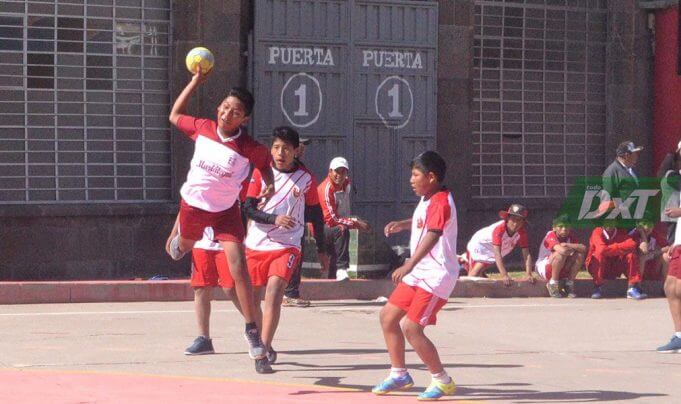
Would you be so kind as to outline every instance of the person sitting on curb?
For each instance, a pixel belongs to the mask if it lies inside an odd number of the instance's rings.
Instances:
[[[670,248],[666,238],[661,232],[654,228],[655,224],[652,220],[644,219],[638,222],[636,228],[632,230],[629,234],[636,242],[638,247],[639,261],[639,270],[642,279],[662,281],[665,279],[667,270],[667,262],[664,258],[664,254],[669,251]]]
[[[510,286],[512,282],[502,258],[509,254],[517,245],[521,248],[527,276],[527,280],[534,284],[536,280],[532,274],[534,265],[529,249],[528,238],[525,226],[527,222],[528,212],[527,208],[519,204],[513,204],[505,211],[500,211],[499,216],[502,220],[481,229],[476,232],[468,243],[466,257],[459,257],[468,272],[468,276],[476,277],[485,276],[485,270],[495,264],[503,278],[504,285]]]
[[[602,296],[602,287],[606,279],[615,279],[623,274],[628,280],[627,298],[637,300],[648,297],[640,291],[639,284],[641,277],[639,267],[637,251],[637,242],[630,236],[626,230],[617,228],[612,224],[607,224],[602,227],[596,227],[591,234],[589,242],[589,249],[586,260],[586,268],[593,277],[594,289],[591,297],[599,300]]]
[[[370,231],[370,225],[364,220],[354,217],[350,217],[350,206],[351,182],[349,176],[349,165],[346,159],[342,157],[334,157],[330,163],[327,177],[318,187],[318,196],[322,208],[324,220],[324,230],[326,253],[329,258],[328,265],[322,262],[322,269],[328,268],[327,277],[331,279],[342,280],[348,279],[349,259],[349,249],[350,229],[357,229],[361,231]]]
[[[537,273],[544,279],[548,281],[546,285],[550,296],[554,298],[561,298],[565,296],[572,298],[576,297],[574,284],[577,274],[583,265],[587,250],[585,245],[579,243],[575,235],[571,230],[568,217],[562,215],[553,220],[552,230],[548,232],[541,243],[536,264]]]

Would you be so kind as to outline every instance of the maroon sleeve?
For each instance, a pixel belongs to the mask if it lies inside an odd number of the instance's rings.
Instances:
[[[560,242],[555,232],[551,231],[546,237],[544,241],[544,245],[549,251],[553,251],[553,249],[556,245],[560,244]]]
[[[271,164],[271,158],[270,153],[268,148],[262,144],[252,139],[250,139],[247,143],[244,148],[244,156],[248,158],[253,165],[255,169],[262,171],[269,168]]]
[[[310,177],[311,177],[310,182],[308,188],[305,192],[305,202],[307,206],[313,206],[319,204],[319,199],[317,189],[318,185],[315,176],[311,173],[309,173]]]
[[[443,231],[446,224],[451,217],[451,208],[448,202],[447,194],[435,194],[433,197],[427,209],[426,216],[426,229],[430,231],[432,230]]]
[[[178,118],[176,127],[183,133],[193,140],[196,140],[199,130],[210,121],[206,119],[197,118],[187,115],[180,115],[180,117]]]
[[[248,198],[257,198],[260,194],[262,190],[262,177],[260,171],[257,169],[255,169],[251,178],[246,196]]]
[[[494,229],[492,235],[492,245],[497,246],[501,246],[502,242],[503,234],[505,231],[505,223],[501,223],[500,225],[495,228]]]

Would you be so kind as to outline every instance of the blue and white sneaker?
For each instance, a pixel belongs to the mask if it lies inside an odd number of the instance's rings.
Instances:
[[[675,335],[674,335],[670,341],[670,342],[665,345],[658,347],[656,351],[659,353],[681,353],[681,338],[680,338]]]
[[[379,395],[384,395],[394,391],[405,389],[412,387],[414,383],[412,377],[407,373],[405,376],[397,378],[391,377],[390,376],[376,386],[372,388],[372,393]]]
[[[595,287],[593,292],[591,296],[592,299],[601,299],[602,297],[602,292],[601,287]]]
[[[203,336],[198,336],[194,341],[192,345],[187,348],[184,353],[186,355],[199,355],[212,354],[214,353],[214,349],[212,344],[212,340],[207,338]]]
[[[425,391],[418,395],[417,399],[420,401],[432,401],[437,400],[446,395],[454,395],[456,389],[456,385],[453,379],[448,383],[446,384],[433,380],[430,385]]]
[[[638,300],[642,300],[648,297],[646,294],[642,293],[638,287],[634,286],[631,287],[627,289],[627,298],[630,299]]]

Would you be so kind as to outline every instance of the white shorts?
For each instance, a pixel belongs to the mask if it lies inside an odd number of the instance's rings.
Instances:
[[[547,273],[546,274],[547,265],[549,265],[549,257],[546,258],[541,260],[536,261],[535,266],[536,272],[540,275],[543,280],[548,280]]]

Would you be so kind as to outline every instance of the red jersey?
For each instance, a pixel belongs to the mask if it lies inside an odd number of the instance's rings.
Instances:
[[[627,254],[633,251],[637,248],[637,242],[628,234],[626,230],[620,229],[615,229],[609,233],[603,227],[596,227],[591,234],[589,241],[589,248],[586,260],[586,266],[588,267],[591,260],[594,256],[601,258],[620,256]]]
[[[348,217],[350,210],[350,201],[351,183],[348,178],[340,185],[336,185],[328,176],[317,188],[319,201],[322,209],[324,222],[327,226],[332,227],[343,225],[349,228],[357,228],[357,223]]]

